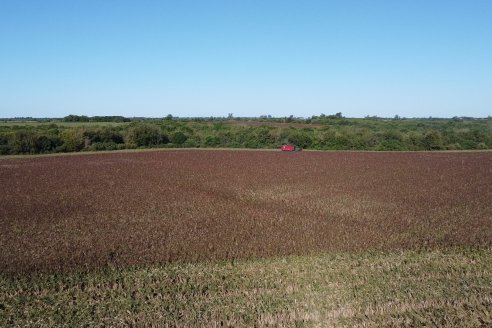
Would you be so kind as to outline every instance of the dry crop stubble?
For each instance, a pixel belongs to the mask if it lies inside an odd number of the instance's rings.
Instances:
[[[438,153],[305,152],[295,153],[211,150],[207,151],[176,151],[121,153],[0,160],[0,243],[2,250],[0,257],[0,270],[7,273],[80,269],[101,267],[209,260],[222,260],[339,251],[413,249],[455,246],[490,246],[492,242],[492,152]]]
[[[389,252],[357,252],[257,259],[248,261],[228,262],[173,263],[164,265],[98,270],[85,272],[47,273],[9,278],[0,275],[0,326],[26,326],[35,324],[41,326],[81,325],[138,326],[214,327],[219,326],[245,327],[270,325],[283,327],[302,326],[370,327],[393,326],[453,326],[465,327],[490,326],[492,322],[490,310],[492,306],[492,248],[475,249],[457,248],[444,250]]]

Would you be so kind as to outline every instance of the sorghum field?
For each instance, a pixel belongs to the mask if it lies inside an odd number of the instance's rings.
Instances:
[[[201,150],[170,150],[160,151],[0,159],[0,323],[12,325],[104,324],[111,325],[153,324],[167,326],[236,325],[381,325],[450,324],[476,326],[492,324],[492,152],[383,152],[306,152]]]

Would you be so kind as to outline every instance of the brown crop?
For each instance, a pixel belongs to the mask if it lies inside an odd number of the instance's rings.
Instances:
[[[492,244],[492,152],[438,153],[312,152],[285,153],[278,151],[174,150],[168,151],[101,154],[0,160],[0,272],[51,271],[186,261],[217,260],[341,251],[433,248],[459,245],[480,246]]]

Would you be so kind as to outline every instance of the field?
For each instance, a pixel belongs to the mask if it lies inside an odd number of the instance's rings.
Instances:
[[[492,152],[416,152],[412,153],[332,152],[225,151],[168,150],[164,151],[0,159],[0,323],[51,325],[66,321],[74,324],[104,322],[109,325],[142,324],[160,321],[169,325],[302,325],[385,325],[446,324],[478,326],[492,324]]]

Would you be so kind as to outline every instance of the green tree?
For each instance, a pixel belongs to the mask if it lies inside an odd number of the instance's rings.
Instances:
[[[176,131],[178,132],[174,132],[171,136],[171,139],[170,139],[173,144],[180,145],[184,144],[188,138],[183,132],[179,131]]]
[[[77,129],[69,129],[62,131],[61,135],[61,139],[63,142],[62,148],[63,150],[68,152],[79,151],[84,148],[85,143],[84,134],[84,129],[80,128],[75,128]]]
[[[379,145],[377,147],[378,150],[403,150],[403,147],[402,142],[403,138],[401,133],[395,130],[390,130],[382,133]]]
[[[148,123],[136,123],[129,127],[126,135],[127,143],[136,145],[140,147],[145,146],[155,146],[160,144],[164,144],[169,142],[168,138],[162,133],[160,128],[157,125]]]
[[[430,130],[425,133],[423,139],[423,145],[424,149],[429,150],[438,150],[443,149],[443,147],[442,136],[440,132],[436,130]]]

